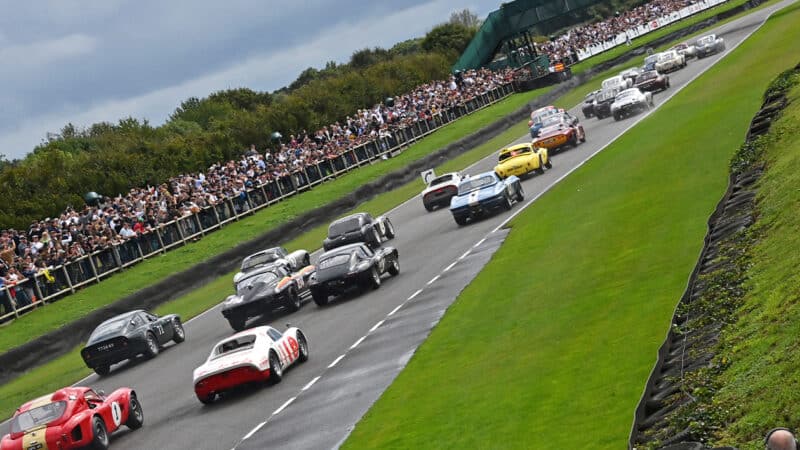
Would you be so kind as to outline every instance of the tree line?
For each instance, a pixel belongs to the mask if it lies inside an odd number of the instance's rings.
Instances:
[[[23,158],[9,162],[0,154],[0,195],[4,200],[0,215],[0,229],[12,228],[25,229],[35,220],[57,216],[69,206],[82,208],[84,194],[90,190],[112,197],[133,187],[161,184],[176,174],[202,172],[212,164],[237,158],[253,143],[260,149],[271,146],[270,133],[277,131],[286,136],[306,129],[310,133],[389,97],[408,92],[418,85],[448,76],[452,64],[469,42],[477,29],[477,22],[473,13],[455,12],[450,21],[436,26],[423,37],[398,43],[390,49],[366,48],[354,52],[347,64],[328,63],[321,69],[307,68],[290,85],[272,92],[260,92],[244,87],[216,92],[204,98],[189,98],[182,102],[163,125],[154,126],[146,120],[129,117],[115,123],[101,122],[82,128],[67,123],[58,133],[48,133],[48,139]]]

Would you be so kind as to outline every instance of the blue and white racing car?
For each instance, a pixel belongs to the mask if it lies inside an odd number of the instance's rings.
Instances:
[[[468,220],[477,218],[488,214],[500,209],[510,210],[514,202],[521,202],[524,198],[524,193],[519,178],[512,175],[502,180],[495,172],[488,172],[464,178],[459,185],[457,195],[451,199],[450,210],[457,225],[465,225]]]

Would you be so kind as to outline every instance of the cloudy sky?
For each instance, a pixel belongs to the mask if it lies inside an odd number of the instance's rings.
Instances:
[[[468,8],[483,18],[499,6],[499,0],[295,0],[291,1],[131,0],[39,0],[28,2],[0,0],[0,121],[0,153],[11,159],[24,157],[51,132],[58,132],[68,121],[81,127],[102,121],[114,122],[123,117],[145,118],[160,125],[181,101],[191,96],[203,97],[218,90],[243,86],[258,90],[272,91],[290,83],[305,67],[323,67],[326,61],[346,62],[354,51],[366,47],[389,47],[397,42],[422,35],[436,24],[447,20],[452,11]]]

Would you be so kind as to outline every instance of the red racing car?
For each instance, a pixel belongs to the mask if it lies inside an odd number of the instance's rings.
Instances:
[[[15,412],[10,424],[10,434],[3,437],[0,446],[0,450],[63,450],[80,448],[105,449],[109,447],[109,435],[124,425],[133,430],[142,427],[144,418],[142,409],[133,390],[129,388],[119,388],[106,397],[102,391],[97,392],[87,387],[67,387],[50,394],[25,403]]]
[[[577,118],[565,112],[558,115],[551,116],[543,120],[543,125],[539,133],[538,137],[533,140],[532,145],[535,147],[541,147],[553,151],[567,145],[577,146],[581,142],[586,142],[586,136],[582,125],[578,122]]]

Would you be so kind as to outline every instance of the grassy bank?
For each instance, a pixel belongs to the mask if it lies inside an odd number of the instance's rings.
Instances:
[[[794,44],[800,37],[800,9],[796,6],[774,17],[755,35],[663,107],[549,192],[515,219],[507,241],[480,275],[466,288],[404,370],[354,430],[343,448],[625,448],[634,410],[675,306],[701,248],[707,219],[725,188],[729,159],[742,140],[748,122],[758,108],[764,87],[771,79],[798,59]],[[529,276],[512,275],[527,267]]]
[[[762,237],[752,250],[747,285],[749,289],[745,296],[743,306],[733,314],[739,320],[724,332],[718,357],[731,363],[717,381],[722,387],[712,401],[725,415],[721,417],[725,425],[718,436],[717,445],[734,445],[743,450],[763,448],[763,437],[767,430],[780,426],[797,429],[800,424],[800,391],[797,387],[796,349],[800,346],[800,273],[796,270],[800,265],[800,141],[800,85],[796,85],[789,93],[790,104],[770,132],[763,149],[763,159],[766,163],[766,170],[758,185],[758,223]],[[800,53],[795,52],[793,61],[800,62]]]

